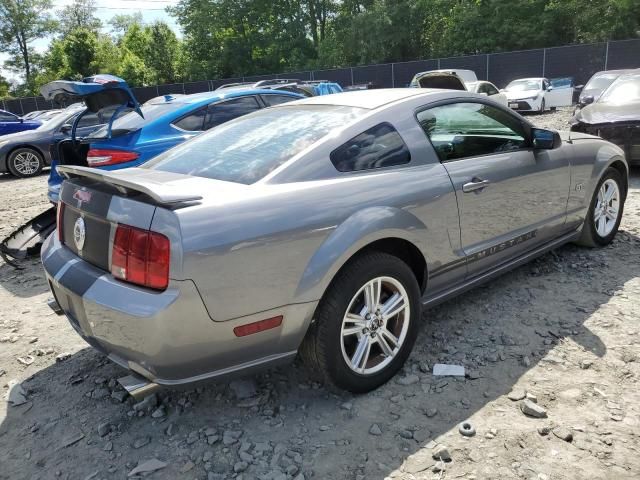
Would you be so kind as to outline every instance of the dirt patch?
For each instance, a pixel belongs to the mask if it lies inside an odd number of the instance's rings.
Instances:
[[[640,301],[640,172],[634,171],[621,232],[609,247],[597,250],[566,246],[426,313],[418,341],[403,373],[368,396],[336,395],[309,381],[299,363],[227,384],[211,384],[184,391],[164,391],[140,404],[128,399],[114,381],[123,371],[84,344],[64,318],[52,314],[44,304],[49,295],[39,262],[33,261],[20,272],[0,262],[0,384],[4,395],[12,379],[22,383],[11,393],[18,406],[0,402],[0,479],[68,478],[73,479],[125,478],[135,468],[134,476],[150,474],[151,478],[222,479],[323,479],[436,478],[611,479],[638,478],[640,467],[640,391],[637,386],[640,364],[639,330]],[[46,207],[46,176],[28,180],[0,179],[1,236]],[[430,375],[434,363],[463,364],[470,374],[467,378],[440,378]],[[527,118],[542,126],[564,128],[571,112],[567,109]],[[458,428],[465,421],[476,431],[474,436],[463,436]]]

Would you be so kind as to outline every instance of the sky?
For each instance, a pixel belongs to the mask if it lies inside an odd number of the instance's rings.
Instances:
[[[161,20],[165,22],[180,36],[180,32],[174,18],[164,11],[167,6],[175,5],[179,0],[96,0],[96,11],[95,16],[101,20],[103,24],[103,31],[108,32],[108,20],[118,14],[133,14],[137,12],[141,12],[143,19],[143,23],[152,23],[157,20]],[[46,50],[52,37],[36,40],[31,44],[37,51],[42,52]],[[4,52],[0,52],[0,74],[11,80],[15,79],[15,74],[3,69],[2,65],[7,58]],[[72,0],[52,0],[53,6],[51,14],[57,17],[56,12],[63,7],[72,3]]]

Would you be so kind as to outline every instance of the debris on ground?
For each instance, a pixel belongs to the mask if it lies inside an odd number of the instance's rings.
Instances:
[[[460,376],[465,377],[465,370],[464,366],[459,365],[439,364],[435,364],[433,367],[433,376]]]

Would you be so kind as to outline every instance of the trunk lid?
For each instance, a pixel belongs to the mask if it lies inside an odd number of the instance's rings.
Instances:
[[[230,198],[242,198],[247,186],[181,174],[143,168],[110,171],[76,166],[61,166],[57,168],[64,179],[60,195],[62,210],[59,220],[62,243],[81,259],[108,272],[111,268],[114,237],[119,225],[160,233],[170,239],[170,278],[182,279],[182,256],[183,252],[181,216],[179,212],[206,202],[226,201]]]

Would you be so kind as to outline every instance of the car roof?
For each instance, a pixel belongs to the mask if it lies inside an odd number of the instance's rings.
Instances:
[[[415,88],[388,88],[386,89],[359,90],[321,96],[310,97],[282,105],[330,105],[355,107],[369,109],[376,109],[388,104],[408,99],[419,96],[429,96],[439,94],[447,90],[439,89]],[[455,91],[457,95],[461,91]]]
[[[630,73],[635,73],[636,71],[640,72],[640,69],[617,69],[615,70],[605,70],[596,72],[593,76],[597,76],[609,74],[616,74],[620,75]]]
[[[517,81],[539,81],[546,80],[546,77],[529,77],[525,78],[519,78],[512,80],[512,82]]]
[[[165,101],[163,102],[161,97],[157,97],[157,101],[148,103],[149,104],[160,104],[169,103],[179,105],[185,105],[227,98],[260,94],[275,94],[274,90],[270,89],[225,89],[218,91],[211,91],[185,95],[181,94],[178,94],[174,97],[170,94],[164,96]],[[291,92],[283,91],[278,91],[277,94],[282,94],[298,97],[301,96]]]
[[[620,80],[633,79],[640,80],[640,69],[636,70],[638,71],[633,71],[620,75],[616,81],[616,82]]]

